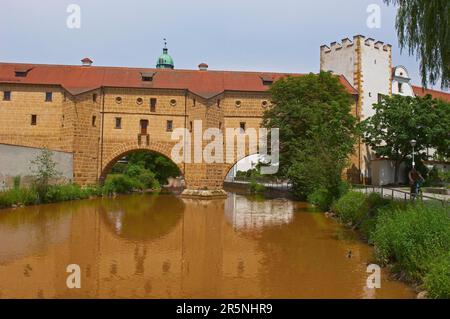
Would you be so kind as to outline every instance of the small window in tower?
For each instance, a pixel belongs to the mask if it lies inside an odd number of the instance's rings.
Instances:
[[[217,107],[221,108],[220,107],[221,100],[219,98],[217,101]]]
[[[11,99],[11,91],[4,91],[3,94],[3,100],[6,101],[10,101]]]
[[[197,106],[196,105],[196,100],[194,97],[193,102],[193,107]]]
[[[97,101],[98,95],[94,93],[93,96],[93,102],[96,103]]]
[[[191,120],[189,123],[189,132],[192,132],[193,128],[193,123]]]
[[[399,93],[403,93],[403,87],[402,83],[399,82],[398,85],[398,91]]]
[[[136,99],[137,106],[138,105],[142,105],[143,103],[143,98],[140,97]]]
[[[240,100],[236,100],[238,101],[235,101],[235,105],[237,108],[241,107],[242,102]]]
[[[51,102],[52,100],[52,92],[46,92],[45,99],[46,102]]]
[[[167,120],[166,127],[166,131],[168,132],[172,132],[173,130],[173,121],[171,120]]]
[[[96,116],[94,116],[96,115],[92,116],[92,126],[95,127],[96,127]]]
[[[37,125],[37,116],[36,114],[32,114],[31,117],[31,125]]]
[[[222,128],[222,122],[219,122],[219,123],[218,127],[220,131]]]
[[[375,58],[374,63],[375,64],[377,64],[377,60]]]
[[[120,117],[116,117],[115,120],[115,129],[121,129],[121,125],[122,119]]]
[[[369,97],[373,97],[372,96],[371,92],[368,93]]]
[[[241,133],[245,133],[246,127],[246,123],[244,122],[240,122],[240,131]]]
[[[156,112],[157,99],[155,98],[151,98],[150,101],[150,111],[152,112]]]
[[[122,102],[122,98],[119,96],[118,98],[117,96],[115,100],[117,104],[121,104]]]
[[[171,107],[172,106],[176,106],[177,102],[176,99],[171,99],[170,102]]]

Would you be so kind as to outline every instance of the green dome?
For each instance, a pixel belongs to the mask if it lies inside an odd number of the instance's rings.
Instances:
[[[163,49],[163,54],[160,55],[157,61],[156,68],[169,69],[173,69],[174,67],[174,63],[172,58],[168,53],[168,49],[166,48]]]

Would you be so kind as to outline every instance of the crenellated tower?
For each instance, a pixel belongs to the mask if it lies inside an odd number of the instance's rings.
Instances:
[[[347,79],[355,88],[358,92],[358,98],[357,113],[360,120],[364,119],[374,114],[372,105],[378,101],[380,95],[392,95],[392,46],[361,35],[355,35],[352,41],[348,38],[343,39],[340,43],[334,42],[329,45],[322,45],[320,55],[320,68],[324,71],[331,71],[335,73],[344,75]],[[360,166],[362,178],[366,178],[371,176],[370,167],[370,160],[372,155],[366,146],[360,145],[359,149],[361,165]]]

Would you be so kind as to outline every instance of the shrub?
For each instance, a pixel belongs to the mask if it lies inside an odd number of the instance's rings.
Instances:
[[[26,188],[20,189],[11,189],[0,193],[0,208],[10,207],[14,205],[31,205],[39,203],[39,198],[37,193],[34,189]]]
[[[116,193],[129,193],[136,189],[143,189],[144,185],[138,181],[126,175],[122,174],[111,174],[107,176],[103,189],[104,194],[109,195]]]
[[[14,176],[13,181],[13,188],[15,189],[19,189],[20,187],[21,181],[21,177],[19,174],[18,176]]]
[[[340,198],[338,201],[334,203],[332,208],[339,218],[345,223],[351,223],[353,226],[357,223],[362,221],[362,219],[368,211],[368,204],[366,200],[366,197],[363,193],[354,191],[350,191]]]
[[[309,195],[308,196],[308,201],[318,207],[322,210],[328,210],[333,200],[332,196],[326,188],[319,188],[313,192]]]
[[[435,259],[430,265],[429,270],[424,279],[424,286],[428,293],[428,297],[432,298],[449,299],[450,297],[450,252],[446,252],[448,253]]]
[[[446,209],[442,205],[422,204],[410,204],[404,209],[397,207],[389,207],[382,209],[377,219],[376,227],[371,237],[371,241],[375,247],[375,253],[378,260],[383,264],[394,263],[403,270],[409,279],[416,280],[420,280],[429,268],[433,259],[450,250],[450,218]]]
[[[79,185],[73,184],[65,184],[63,185],[54,185],[50,186],[46,194],[45,201],[47,203],[73,200],[89,198],[90,194],[89,190],[81,188]]]
[[[265,187],[265,186],[259,183],[254,180],[253,179],[250,183],[250,192],[253,194],[260,194],[264,192],[266,188]]]

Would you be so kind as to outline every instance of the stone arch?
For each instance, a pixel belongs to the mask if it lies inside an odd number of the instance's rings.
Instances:
[[[259,154],[259,152],[248,152],[247,148],[245,151],[245,154],[242,156],[237,157],[233,163],[228,163],[224,164],[223,174],[222,178],[224,182],[225,180],[225,179],[228,174],[235,165],[240,161],[250,156]]]
[[[149,142],[149,145],[140,145],[137,143],[125,143],[121,144],[113,149],[106,157],[104,157],[100,173],[99,180],[103,182],[106,176],[116,162],[128,154],[138,151],[146,151],[150,152],[157,153],[171,160],[171,151],[173,147],[174,143],[156,142]],[[183,163],[175,163],[183,176],[185,173],[185,168]]]

